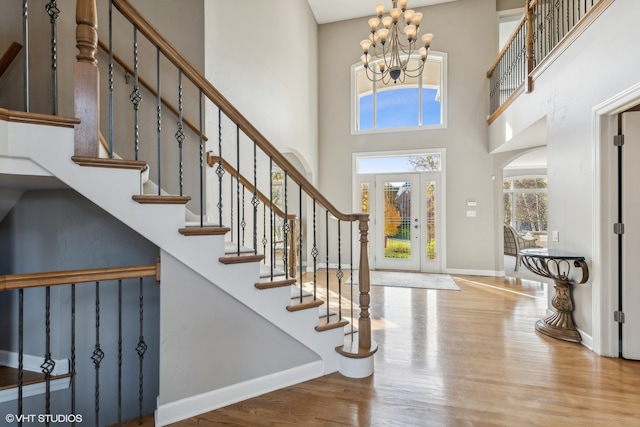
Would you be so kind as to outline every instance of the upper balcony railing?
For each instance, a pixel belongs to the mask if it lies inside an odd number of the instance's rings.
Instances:
[[[520,93],[532,91],[535,79],[553,59],[563,51],[613,0],[529,0],[524,15],[510,38],[502,49],[486,76],[490,79],[490,124]]]

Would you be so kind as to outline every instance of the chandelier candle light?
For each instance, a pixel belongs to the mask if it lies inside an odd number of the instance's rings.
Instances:
[[[390,15],[383,16],[385,8],[384,2],[375,5],[377,16],[368,20],[371,32],[368,39],[363,40],[360,44],[363,51],[361,59],[366,70],[367,77],[372,81],[382,81],[385,85],[391,81],[403,83],[406,77],[415,78],[422,74],[433,34],[424,34],[421,38],[423,46],[417,49],[417,43],[420,24],[423,15],[407,8],[408,0],[393,0]],[[411,61],[416,54],[420,56],[419,60]],[[404,22],[402,29],[398,27]],[[401,34],[405,35],[401,41]]]

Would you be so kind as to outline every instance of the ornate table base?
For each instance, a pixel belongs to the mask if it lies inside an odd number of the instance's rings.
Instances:
[[[551,303],[556,312],[549,316],[536,322],[535,328],[538,332],[557,339],[572,342],[581,342],[581,337],[574,324],[572,313],[574,308],[572,298],[572,284],[569,280],[570,260],[575,267],[580,267],[582,271],[582,277],[579,284],[585,283],[588,279],[588,269],[583,257],[561,254],[538,249],[528,249],[521,252],[523,264],[533,273],[555,280],[555,294]]]
[[[549,316],[536,322],[535,329],[539,332],[554,338],[572,342],[581,342],[581,337],[574,324],[572,315],[573,307],[571,295],[571,283],[560,280],[555,280],[555,289],[556,293],[552,300],[552,305],[556,311]]]

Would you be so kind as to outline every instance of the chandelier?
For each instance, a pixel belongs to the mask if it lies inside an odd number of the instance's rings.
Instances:
[[[419,28],[423,15],[407,8],[408,0],[393,0],[390,15],[383,16],[385,8],[384,3],[378,3],[375,7],[377,16],[368,20],[371,32],[368,38],[360,42],[363,51],[362,60],[368,78],[372,81],[381,81],[386,84],[393,80],[394,83],[404,82],[406,77],[415,78],[422,74],[427,57],[433,35],[428,33],[421,36],[422,46],[417,49]]]

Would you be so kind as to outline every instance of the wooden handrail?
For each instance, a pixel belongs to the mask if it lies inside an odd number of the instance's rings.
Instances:
[[[46,114],[11,110],[0,108],[0,120],[23,123],[36,124],[61,127],[73,128],[81,122],[76,118],[71,118]]]
[[[224,159],[221,159],[222,167],[230,173],[235,179],[239,179],[242,185],[251,193],[253,193],[255,189],[254,185],[246,178],[242,175],[238,175],[238,173],[234,167]],[[273,205],[272,207],[275,214],[283,219],[293,220],[297,219],[297,215],[293,214],[286,214],[277,206]],[[207,154],[207,164],[212,167],[220,162],[220,157],[213,155],[210,151]],[[268,197],[258,190],[255,191],[258,198],[264,205],[269,206],[272,204]]]
[[[20,274],[0,276],[0,292],[4,291],[51,286],[105,281],[120,280],[148,277],[155,277],[158,283],[160,279],[160,261],[155,264],[123,267],[102,268],[94,269],[72,270],[40,273]]]
[[[341,212],[304,177],[238,110],[175,49],[127,0],[113,0],[113,4],[129,22],[136,26],[141,33],[145,35],[150,42],[163,53],[166,58],[175,66],[182,70],[184,76],[190,80],[194,85],[202,90],[204,95],[210,99],[215,105],[253,141],[279,166],[317,202],[325,208],[339,220],[348,221],[368,221],[369,215],[364,213],[356,213],[346,214]]]
[[[133,77],[135,71],[127,65],[124,60],[114,53],[112,55],[115,62]],[[153,88],[154,87],[141,77],[138,77],[138,82],[155,97],[157,97],[157,91]],[[164,97],[161,97],[161,101],[167,108],[170,111],[175,115],[179,117],[180,115],[179,110]],[[200,129],[187,119],[183,117],[183,122],[192,130],[197,134],[200,135],[201,133]],[[98,39],[98,47],[104,51],[109,53],[109,47],[105,43]],[[208,138],[206,135],[202,134],[203,140],[207,142]]]
[[[295,230],[295,224],[298,219],[297,215],[293,214],[285,214],[278,206],[274,205],[268,197],[258,190],[255,187],[249,180],[242,175],[239,175],[236,169],[224,159],[222,159],[211,152],[207,152],[207,164],[211,167],[221,162],[222,167],[236,179],[239,179],[242,185],[251,193],[255,193],[258,198],[265,206],[269,206],[274,213],[279,217],[289,222],[289,229],[293,231],[289,234],[289,238],[287,243],[289,247],[288,256],[288,274],[292,277],[296,277],[296,261],[298,249],[296,236],[293,230]]]
[[[12,43],[4,54],[0,60],[0,78],[5,73],[14,60],[18,55],[22,48],[22,45],[16,42],[12,42]]]

